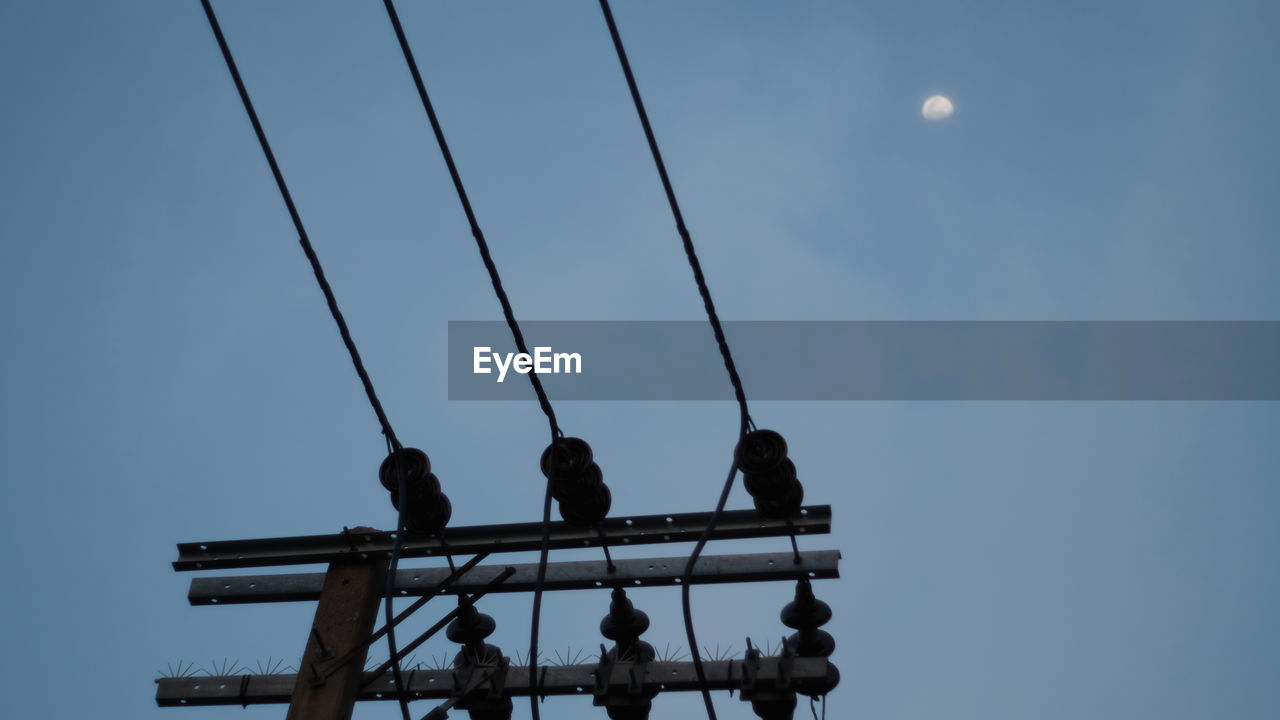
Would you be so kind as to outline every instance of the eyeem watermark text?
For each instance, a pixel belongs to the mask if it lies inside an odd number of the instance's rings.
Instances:
[[[725,332],[731,337],[738,370],[757,400],[1138,401],[1280,401],[1280,321],[885,321],[725,321]],[[706,321],[525,321],[523,330],[542,343],[540,364],[534,357],[520,363],[521,371],[556,372],[556,356],[549,348],[572,349],[582,359],[590,357],[590,371],[576,371],[560,359],[560,375],[535,375],[555,400],[733,400],[733,393],[715,344],[707,341]],[[503,368],[489,355],[474,356],[492,348],[514,352],[504,321],[449,322],[449,396],[451,400],[532,400],[534,395],[525,382],[495,382]],[[518,361],[502,356],[507,371]]]
[[[498,374],[497,382],[502,384],[509,370],[514,370],[520,374],[582,374],[582,357],[580,353],[564,353],[554,352],[550,346],[536,346],[532,355],[525,353],[495,353],[490,346],[474,346],[473,351],[473,374],[491,374],[495,366]]]

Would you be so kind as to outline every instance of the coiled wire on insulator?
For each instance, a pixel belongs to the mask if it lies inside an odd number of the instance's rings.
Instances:
[[[780,434],[771,430],[764,429],[753,431],[747,434],[738,450],[738,466],[744,477],[744,486],[752,497],[757,510],[768,517],[783,519],[795,515],[802,506],[804,497],[803,487],[798,479],[795,465],[787,456],[787,443]]]
[[[580,438],[571,437],[558,439],[544,450],[540,462],[541,471],[551,484],[552,497],[558,502],[561,516],[568,523],[581,526],[593,525],[607,516],[611,506],[611,494],[608,487],[604,482],[601,468],[594,461],[590,446]]]
[[[402,499],[399,495],[400,481],[403,476],[407,504],[405,508],[405,528],[413,532],[428,534],[438,532],[445,527],[451,518],[452,509],[449,497],[442,492],[439,480],[431,471],[431,463],[425,452],[415,448],[403,448],[386,456],[379,469],[379,481],[389,491],[393,507],[399,512]]]

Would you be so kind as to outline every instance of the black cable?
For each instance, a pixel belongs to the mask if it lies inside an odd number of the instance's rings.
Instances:
[[[369,402],[377,417],[389,451],[393,458],[402,447],[388,419],[360,355],[299,214],[218,21],[210,0],[200,0],[208,21],[298,235],[300,244],[308,260],[362,384]],[[398,512],[392,556],[388,564],[385,604],[386,620],[388,624],[387,641],[392,658],[396,656],[395,632],[391,622],[393,618],[392,597],[395,572],[402,549],[405,501]],[[400,665],[398,661],[394,665],[394,678],[404,720],[410,720],[406,700],[401,692],[403,688]],[[400,498],[407,498],[404,475],[397,470]]]
[[[392,0],[384,0],[388,15],[444,160],[494,290],[501,305],[506,322],[521,353],[528,354],[528,348],[484,236],[477,219],[422,77]],[[540,380],[535,373],[528,373],[542,410],[548,419],[554,435],[561,436],[554,411]]]
[[[648,143],[690,265],[710,323],[744,419],[750,421],[744,390],[729,348],[689,232],[687,228],[645,108],[620,36],[607,0],[599,0],[625,77]]]
[[[309,262],[348,352],[362,384],[369,402],[377,417],[382,432],[397,450],[400,445],[376,392],[343,316],[301,219],[231,53],[209,0],[201,0],[208,19],[233,80],[299,237],[299,242]]]
[[[468,196],[400,20],[392,0],[384,0],[384,5],[440,150],[496,295],[502,307],[503,313],[519,352],[528,354],[528,348],[484,236]],[[550,529],[551,485],[548,477],[544,500],[539,564],[535,584],[530,636],[529,672],[531,680],[536,677],[541,604],[548,558]],[[563,435],[548,397],[536,372],[528,374],[542,410],[548,419],[553,447]],[[536,686],[530,697],[532,717],[536,720],[540,719]]]
[[[737,456],[749,427],[754,427],[749,414],[746,397],[689,232],[686,225],[613,15],[608,0],[598,0],[601,8],[667,199],[692,272],[740,409],[740,424],[738,442],[734,455],[734,460],[722,489],[716,508],[688,560],[682,579],[682,610],[686,633],[707,714],[711,720],[717,720],[703,665],[698,652],[690,605],[690,581],[695,564],[722,514],[737,473]]]

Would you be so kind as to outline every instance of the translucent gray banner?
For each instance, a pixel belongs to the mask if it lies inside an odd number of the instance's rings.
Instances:
[[[734,321],[723,324],[749,398],[760,400],[1280,400],[1280,321],[967,322],[797,321]],[[709,325],[700,321],[542,321],[521,323],[533,358],[518,359],[506,325],[499,321],[449,322],[448,355],[449,398],[453,400],[534,400],[527,372],[537,372],[553,400],[732,400],[732,392]]]

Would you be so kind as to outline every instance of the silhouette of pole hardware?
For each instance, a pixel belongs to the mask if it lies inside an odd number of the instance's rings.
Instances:
[[[545,666],[515,665],[489,639],[497,622],[476,605],[488,593],[531,592],[537,584],[538,564],[481,564],[495,554],[539,549],[543,526],[537,522],[445,528],[451,511],[426,454],[410,447],[394,451],[383,460],[377,476],[396,504],[407,502],[404,534],[351,526],[336,534],[178,544],[176,571],[329,563],[325,573],[295,573],[193,578],[187,597],[192,605],[315,601],[317,605],[298,673],[160,678],[155,699],[162,706],[289,704],[287,720],[350,720],[356,701],[438,700],[425,719],[440,720],[453,711],[465,711],[471,720],[511,720],[514,698],[586,695],[612,720],[648,720],[664,692],[701,692],[697,662],[662,661],[644,636],[653,621],[628,595],[628,589],[699,584],[786,581],[796,583],[795,595],[779,617],[794,632],[781,642],[776,656],[767,656],[751,644],[739,660],[698,657],[708,690],[738,691],[763,720],[794,720],[798,695],[822,697],[839,683],[839,672],[829,659],[836,643],[822,628],[831,618],[831,608],[813,594],[813,581],[840,577],[838,550],[798,551],[794,536],[830,533],[831,507],[799,505],[803,495],[781,434],[759,429],[745,436],[737,460],[757,509],[722,512],[711,541],[790,536],[793,552],[701,556],[686,576],[687,556],[549,562],[544,568],[543,591],[602,590],[611,594],[599,631],[608,642],[593,663]],[[549,524],[550,550],[692,542],[705,532],[711,513],[679,513],[609,518],[609,492],[588,444],[576,438],[561,438],[543,452],[541,465],[565,520]],[[369,647],[441,594],[455,596],[457,605],[370,672],[363,671]],[[442,631],[459,647],[448,669],[411,668],[397,679],[391,668]],[[474,555],[457,567],[402,568],[387,576],[387,560],[398,540],[404,558]],[[415,600],[375,631],[378,605],[388,594]]]

